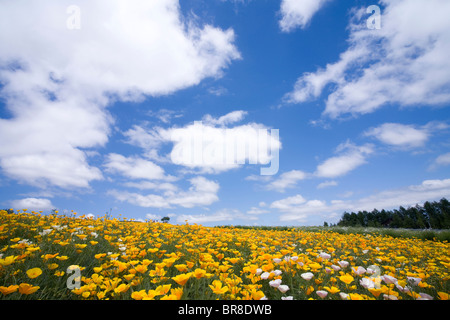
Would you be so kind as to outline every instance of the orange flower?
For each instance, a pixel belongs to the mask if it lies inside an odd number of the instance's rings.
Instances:
[[[184,286],[189,279],[192,275],[192,273],[188,273],[186,274],[180,274],[172,278],[176,283],[182,286]]]
[[[33,286],[29,284],[25,283],[21,283],[18,288],[20,293],[23,294],[28,295],[33,293],[37,291],[40,287],[38,286]]]
[[[8,287],[0,286],[0,291],[3,295],[7,295],[11,293],[16,292],[19,287],[18,285],[11,285]]]

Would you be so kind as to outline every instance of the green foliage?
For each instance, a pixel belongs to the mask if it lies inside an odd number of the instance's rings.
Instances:
[[[349,213],[345,211],[337,225],[344,227],[378,227],[397,228],[420,229],[450,229],[450,203],[447,199],[443,198],[438,202],[425,202],[423,206],[417,205],[407,209],[401,206],[399,209],[378,211],[377,208],[369,212],[365,211],[353,212]]]

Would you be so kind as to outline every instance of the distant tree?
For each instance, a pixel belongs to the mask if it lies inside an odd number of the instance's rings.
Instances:
[[[166,217],[168,216],[164,217],[160,220],[164,223],[167,223],[170,219],[170,217]]]
[[[325,221],[323,226],[326,227],[328,227],[329,226],[327,222]]]
[[[383,227],[394,228],[405,228],[422,229],[426,228],[443,229],[450,229],[450,201],[443,197],[439,202],[425,202],[423,206],[417,205],[413,207],[405,208],[401,205],[398,209],[390,210],[383,209],[379,211],[375,209],[369,212],[367,211],[349,212],[344,212],[340,220],[336,225],[343,226]]]

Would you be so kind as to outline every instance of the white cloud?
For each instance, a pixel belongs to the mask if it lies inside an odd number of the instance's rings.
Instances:
[[[202,121],[208,125],[219,126],[225,126],[240,121],[249,113],[243,110],[237,110],[229,113],[218,118],[215,118],[208,114],[203,117]]]
[[[39,186],[54,185],[65,188],[76,187],[88,187],[91,181],[103,178],[99,169],[90,165],[86,153],[90,149],[104,146],[108,140],[113,119],[105,107],[118,100],[137,101],[149,96],[168,94],[180,89],[195,85],[207,77],[220,77],[227,66],[240,55],[234,44],[234,33],[232,29],[224,30],[207,24],[201,26],[182,14],[177,0],[158,1],[137,0],[127,4],[121,1],[89,0],[76,1],[80,14],[80,29],[67,29],[67,21],[71,16],[66,12],[70,3],[49,1],[30,2],[29,1],[0,2],[0,43],[7,43],[0,52],[0,80],[3,85],[0,95],[12,117],[0,120],[0,140],[4,142],[0,152],[0,165],[4,173],[14,179]]]
[[[334,186],[336,186],[339,184],[336,181],[332,180],[328,181],[327,181],[320,183],[317,187],[317,189],[321,189]]]
[[[159,127],[148,129],[136,126],[124,133],[129,143],[143,148],[145,156],[154,160],[168,162],[192,169],[200,170],[196,173],[218,173],[237,168],[245,164],[266,164],[275,158],[281,146],[278,136],[273,136],[271,130],[262,124],[250,123],[234,126],[226,126],[241,120],[247,112],[238,110],[217,118],[207,115],[203,118],[205,122],[199,121],[180,127],[163,128]],[[158,152],[162,145],[169,143],[174,143],[170,154],[160,156]]]
[[[266,213],[270,212],[269,211],[261,208],[256,207],[252,207],[245,213],[252,215],[258,215]]]
[[[307,200],[300,195],[295,195],[297,196],[293,196],[272,202],[272,203],[269,208],[273,208],[278,209],[281,211],[289,210],[293,207],[301,205],[305,203],[306,201]]]
[[[373,153],[374,149],[372,145],[368,144],[360,146],[357,146],[349,142],[347,142],[338,146],[337,151],[339,155],[330,158],[318,165],[315,174],[317,177],[333,178],[344,175],[355,169],[365,163],[367,155]]]
[[[25,199],[14,200],[10,201],[10,204],[14,210],[28,209],[29,210],[49,210],[55,208],[54,206],[49,199],[39,198],[23,198]]]
[[[445,179],[441,180],[426,180],[418,185],[412,185],[402,188],[382,191],[372,195],[358,199],[348,200],[332,200],[328,203],[323,200],[306,200],[300,195],[279,200],[272,203],[271,207],[277,209],[284,214],[280,216],[280,221],[305,221],[308,217],[318,215],[341,214],[345,212],[354,212],[366,210],[370,211],[374,209],[392,209],[401,206],[407,207],[422,204],[426,201],[438,200],[443,197],[447,197],[450,192],[450,179]],[[292,201],[297,197],[304,201]]]
[[[446,166],[450,165],[450,152],[448,153],[446,153],[439,156],[435,159],[429,168],[430,169],[435,169],[441,166]]]
[[[186,208],[192,208],[198,206],[207,206],[219,200],[217,195],[219,188],[219,184],[216,182],[200,176],[190,179],[191,187],[186,191],[180,190],[166,189],[162,195],[156,194],[143,194],[124,191],[112,190],[108,191],[108,194],[120,201],[125,201],[134,205],[142,207],[167,208],[172,208],[174,205]]]
[[[450,101],[450,61],[446,55],[450,50],[450,21],[448,17],[450,2],[443,0],[431,0],[426,2],[419,0],[382,0],[383,7],[381,19],[381,29],[367,29],[366,20],[369,16],[363,8],[354,11],[353,20],[350,25],[349,49],[341,54],[339,60],[313,73],[306,73],[299,78],[292,92],[286,95],[286,100],[293,103],[299,103],[318,98],[328,84],[332,84],[326,103],[324,114],[334,118],[346,114],[355,115],[369,113],[387,104],[397,104],[401,107],[408,106],[425,105],[429,106],[442,105]]]
[[[405,125],[397,123],[386,123],[376,128],[372,128],[365,132],[365,135],[374,137],[384,143],[387,144],[400,147],[418,147],[423,146],[429,137],[429,133],[423,129],[418,129],[411,125]]]
[[[306,173],[302,171],[298,170],[292,170],[290,171],[282,173],[279,178],[269,183],[266,188],[270,190],[278,191],[279,192],[283,192],[288,188],[292,188],[296,186],[297,182],[302,180],[306,178]]]
[[[289,32],[298,27],[302,28],[302,29],[306,27],[314,15],[319,9],[323,7],[325,3],[329,2],[331,0],[301,0],[303,1],[295,0],[282,0],[280,10],[282,17],[278,24],[283,32]]]
[[[150,161],[137,157],[126,157],[122,155],[114,153],[111,153],[106,156],[106,161],[104,165],[107,171],[113,173],[118,173],[122,175],[131,179],[146,179],[150,180],[157,179],[164,179],[164,170],[159,166]]]
[[[446,129],[449,126],[445,123],[436,121],[432,121],[423,126],[407,125],[396,123],[385,123],[377,127],[368,129],[364,134],[366,136],[373,137],[384,143],[395,147],[406,148],[415,148],[424,146],[434,132]]]

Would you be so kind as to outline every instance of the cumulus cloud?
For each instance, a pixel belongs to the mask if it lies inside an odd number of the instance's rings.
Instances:
[[[181,127],[162,128],[158,127],[147,129],[140,126],[136,126],[124,133],[128,138],[128,142],[144,149],[144,154],[148,157],[165,161],[191,169],[196,170],[200,173],[218,173],[237,168],[247,163],[252,164],[267,164],[276,156],[281,147],[281,143],[278,136],[274,136],[269,128],[262,124],[252,123],[232,126],[230,125],[241,120],[247,112],[239,110],[228,113],[218,118],[207,115],[202,118],[206,121],[197,121]],[[169,154],[161,156],[158,152],[162,145],[172,142],[173,146]]]
[[[292,188],[296,186],[298,181],[304,180],[307,176],[308,175],[304,172],[299,170],[290,170],[292,171],[285,172],[281,174],[279,178],[274,180],[268,184],[266,188],[270,190],[272,190],[280,192],[284,192],[286,190],[284,189]]]
[[[28,209],[29,210],[49,210],[55,208],[54,206],[49,199],[41,198],[35,198],[29,197],[31,198],[27,198],[15,200],[10,201],[10,204],[14,210]]]
[[[395,147],[406,148],[412,148],[424,146],[433,133],[448,128],[446,123],[434,121],[422,126],[399,124],[401,123],[385,123],[377,127],[368,129],[364,134],[366,136],[373,137],[384,143]]]
[[[142,207],[165,208],[172,208],[175,206],[186,208],[190,208],[198,206],[207,206],[219,200],[217,195],[220,185],[216,182],[200,176],[189,179],[191,186],[187,191],[181,190],[178,188],[165,190],[163,194],[142,194],[133,192],[113,190],[108,191],[108,194],[112,196],[119,201],[125,202]]]
[[[433,169],[432,170],[442,166],[446,166],[450,165],[450,152],[438,156],[433,162],[430,166],[429,169]]]
[[[159,166],[148,160],[137,157],[126,157],[122,155],[114,153],[111,153],[106,156],[106,161],[104,165],[107,171],[114,173],[118,173],[122,175],[131,179],[146,179],[150,180],[157,179],[164,179],[164,170]]]
[[[361,146],[357,146],[350,142],[346,142],[338,146],[337,150],[335,151],[339,154],[324,161],[318,165],[315,174],[317,177],[333,178],[344,175],[355,169],[365,163],[366,163],[366,157],[375,151],[371,144],[366,144]]]
[[[328,64],[315,72],[303,74],[297,81],[292,92],[285,96],[286,102],[299,103],[319,98],[327,86],[331,84],[323,114],[335,118],[347,114],[357,115],[369,113],[388,104],[397,104],[401,107],[422,105],[431,106],[440,106],[450,101],[450,62],[446,54],[450,51],[450,21],[447,14],[450,10],[450,3],[445,0],[431,0],[426,2],[418,0],[384,0],[379,2],[383,5],[380,29],[367,29],[366,21],[369,16],[364,8],[353,11],[354,15],[350,24],[349,48],[341,54],[337,62]]]
[[[302,28],[302,29],[306,27],[316,12],[331,0],[304,0],[300,1],[296,0],[282,0],[280,10],[282,17],[278,24],[283,32],[289,32],[293,30],[298,27]]]
[[[90,0],[77,1],[74,11],[67,10],[72,3],[67,1],[31,1],[0,2],[0,42],[6,44],[0,51],[0,82],[2,86],[0,94],[9,112],[9,118],[0,118],[0,139],[4,144],[0,151],[0,165],[4,173],[13,179],[39,186],[54,185],[65,188],[76,187],[88,187],[91,181],[103,179],[101,171],[90,164],[87,153],[90,149],[104,146],[108,140],[114,119],[109,113],[107,107],[116,101],[140,101],[148,96],[164,95],[196,84],[208,77],[220,77],[227,66],[235,59],[240,59],[240,54],[234,45],[234,33],[232,29],[223,30],[208,24],[202,25],[182,14],[177,0],[159,1],[136,0],[131,4],[120,1]],[[68,28],[73,18],[80,23],[74,28]]]
[[[365,135],[374,137],[382,142],[386,144],[395,146],[416,147],[423,146],[426,141],[428,140],[429,136],[428,132],[425,130],[418,129],[411,125],[406,125],[395,123],[386,123],[378,127],[370,129],[366,131]]]

